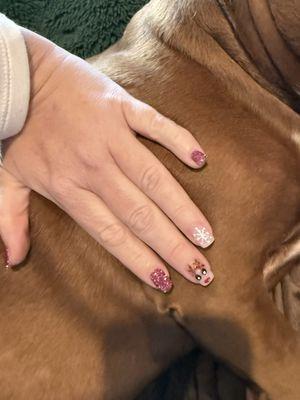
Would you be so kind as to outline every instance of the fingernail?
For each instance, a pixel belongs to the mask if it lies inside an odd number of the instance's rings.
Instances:
[[[156,288],[157,288],[163,292],[163,293],[167,293],[170,292],[173,286],[173,284],[170,277],[161,269],[157,268],[150,274],[150,277]]]
[[[194,150],[191,155],[192,160],[200,167],[203,167],[205,165],[207,157],[204,153],[198,150]]]
[[[199,284],[205,287],[209,285],[213,280],[214,279],[214,275],[212,272],[210,267],[200,262],[199,260],[195,259],[193,263],[189,265],[189,267],[188,271]]]
[[[5,268],[9,268],[10,267],[9,254],[7,247],[5,250],[4,261],[5,259]]]
[[[194,228],[193,236],[198,245],[199,245],[203,248],[206,248],[210,246],[214,241],[215,240],[213,234],[208,231],[205,227],[201,226]]]

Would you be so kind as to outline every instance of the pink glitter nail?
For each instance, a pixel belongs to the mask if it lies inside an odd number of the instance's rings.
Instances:
[[[161,269],[157,268],[151,273],[150,277],[155,286],[159,289],[164,293],[171,291],[173,284],[169,276]]]
[[[205,165],[207,156],[202,152],[198,150],[194,150],[191,155],[192,160],[199,166],[201,167]]]
[[[10,266],[9,257],[9,253],[7,248],[5,251],[4,260],[5,258],[5,268],[9,268]]]

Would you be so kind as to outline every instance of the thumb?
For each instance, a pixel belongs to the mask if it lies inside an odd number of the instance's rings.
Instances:
[[[5,261],[5,266],[7,267],[19,264],[24,260],[28,252],[30,246],[28,214],[29,204],[29,198],[30,190],[21,183],[12,175],[0,166],[0,234],[6,248]]]

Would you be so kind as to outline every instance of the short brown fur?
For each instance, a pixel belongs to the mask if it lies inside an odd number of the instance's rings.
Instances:
[[[8,273],[2,270],[0,278],[1,311],[0,316],[0,386],[1,400],[49,400],[119,400],[132,399],[156,376],[174,360],[200,344],[262,387],[273,400],[297,400],[300,396],[300,337],[274,306],[263,281],[263,269],[270,253],[278,249],[300,220],[300,118],[291,108],[296,108],[297,96],[267,54],[263,52],[263,40],[259,39],[249,13],[248,2],[228,1],[154,0],[133,18],[122,40],[111,49],[90,61],[126,88],[135,96],[149,103],[193,132],[209,155],[209,165],[201,172],[190,170],[163,148],[146,140],[142,140],[170,170],[209,219],[214,227],[216,242],[206,253],[216,275],[214,283],[206,289],[193,285],[171,270],[175,288],[170,295],[165,296],[142,284],[58,209],[47,201],[35,195],[32,208],[32,250],[24,268]],[[299,1],[274,1],[273,5],[281,31],[294,53],[299,49],[299,27],[294,24],[285,25],[283,17],[293,4],[299,22],[300,10]],[[239,26],[247,26],[250,30],[246,35]],[[235,21],[236,31],[231,28],[230,19]]]

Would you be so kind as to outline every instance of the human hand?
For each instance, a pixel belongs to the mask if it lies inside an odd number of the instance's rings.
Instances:
[[[0,200],[0,233],[8,251],[8,265],[12,266],[22,262],[29,249],[28,216],[29,194],[32,189],[54,202],[67,213],[105,248],[141,279],[148,284],[165,292],[171,289],[172,283],[162,259],[191,281],[206,286],[212,281],[213,277],[209,263],[193,244],[208,247],[213,241],[212,229],[203,215],[178,183],[160,162],[136,137],[136,132],[165,146],[190,167],[199,168],[205,164],[204,152],[190,133],[161,115],[152,108],[135,99],[109,78],[93,69],[88,63],[72,55],[43,38],[23,29],[29,53],[31,74],[31,99],[29,112],[25,126],[20,134],[3,142],[4,153],[3,166],[0,174],[2,193]]]

